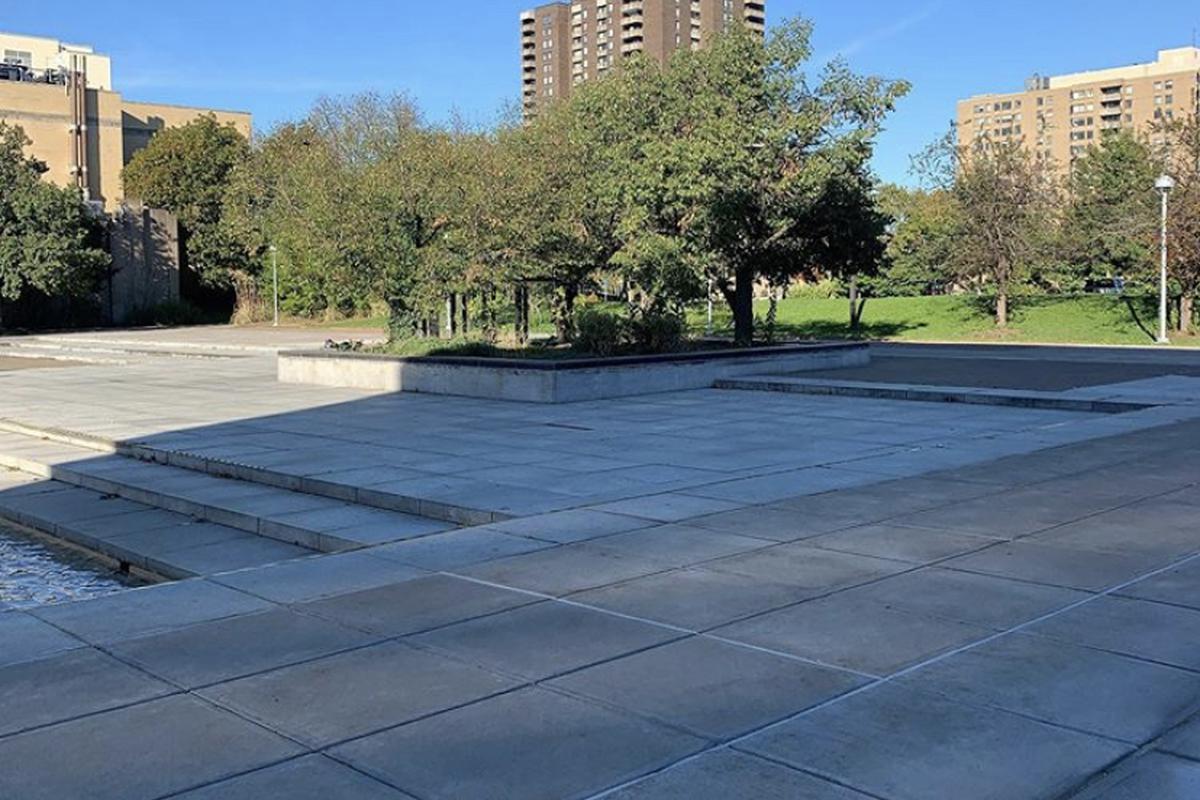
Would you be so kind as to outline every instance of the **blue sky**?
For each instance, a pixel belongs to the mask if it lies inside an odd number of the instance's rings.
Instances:
[[[167,0],[124,0],[116,4],[69,0],[65,3],[5,3],[0,29],[89,43],[114,57],[114,83],[128,98],[251,110],[261,131],[279,121],[302,116],[316,97],[370,89],[408,92],[435,120],[457,109],[471,119],[487,121],[518,94],[517,17],[529,3],[518,0],[362,0],[332,4],[325,0],[291,0],[287,4],[237,0],[174,3]],[[815,22],[818,59],[843,55],[856,70],[911,80],[915,87],[891,121],[881,142],[875,168],[884,179],[907,183],[909,156],[946,130],[957,99],[979,92],[1014,90],[1032,73],[1053,74],[1151,60],[1159,48],[1189,45],[1200,22],[1200,6],[1193,0],[1016,0],[983,4],[975,0],[767,0],[769,21],[802,13]]]

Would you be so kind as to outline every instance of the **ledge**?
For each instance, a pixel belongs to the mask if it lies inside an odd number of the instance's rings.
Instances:
[[[375,391],[412,392],[543,403],[561,403],[713,387],[716,380],[770,370],[794,372],[866,365],[870,358],[868,344],[835,342],[794,344],[744,349],[705,350],[675,354],[558,360],[438,356],[407,357],[328,351],[282,351],[278,358],[278,378],[282,382],[365,389]]]

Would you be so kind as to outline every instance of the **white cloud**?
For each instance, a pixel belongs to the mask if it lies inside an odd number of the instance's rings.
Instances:
[[[933,0],[909,15],[896,20],[889,24],[868,32],[852,40],[828,55],[817,59],[818,64],[841,58],[848,58],[872,46],[900,35],[929,18],[943,5],[944,0]]]

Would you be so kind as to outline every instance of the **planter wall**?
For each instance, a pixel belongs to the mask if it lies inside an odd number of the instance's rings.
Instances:
[[[564,403],[712,387],[716,380],[754,374],[812,371],[866,365],[870,360],[868,345],[856,343],[790,345],[739,350],[724,350],[665,355],[559,361],[445,357],[440,356],[407,358],[335,352],[283,352],[278,355],[278,378],[281,382],[352,388],[385,392],[410,392],[541,403]]]

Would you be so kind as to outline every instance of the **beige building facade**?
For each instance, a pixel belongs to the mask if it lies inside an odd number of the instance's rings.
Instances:
[[[0,33],[0,121],[20,126],[32,142],[26,153],[48,165],[47,179],[64,186],[78,186],[88,199],[112,212],[124,201],[120,173],[136,152],[145,146],[153,135],[164,128],[181,125],[209,113],[223,124],[231,124],[248,137],[252,131],[252,118],[247,113],[128,101],[113,89],[111,60],[86,46],[72,45],[49,39]]]
[[[1154,62],[1052,77],[1034,76],[1022,92],[980,95],[958,102],[957,125],[959,143],[970,151],[984,150],[1000,142],[1017,142],[1028,148],[1038,159],[1065,170],[1106,137],[1124,131],[1147,137],[1154,143],[1162,143],[1154,131],[1162,123],[1200,114],[1200,48],[1189,47],[1160,51]]]
[[[618,67],[622,59],[639,52],[662,63],[679,48],[700,48],[707,39],[737,23],[761,34],[765,33],[765,0],[579,0],[547,4],[520,14],[522,94],[524,112],[533,114],[540,104],[570,95],[572,86],[601,76]]]

